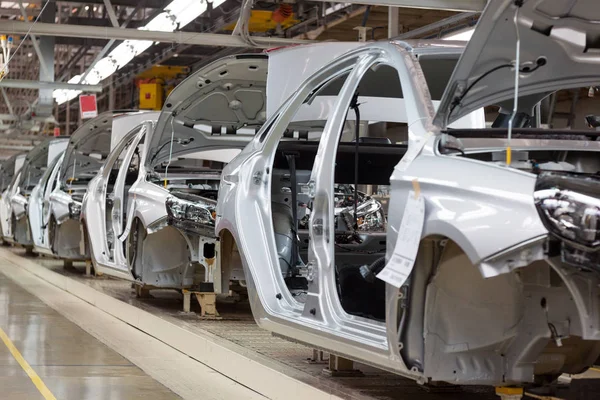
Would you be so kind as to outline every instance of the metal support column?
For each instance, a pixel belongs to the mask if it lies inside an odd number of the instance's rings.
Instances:
[[[119,26],[117,17],[116,15],[113,7],[110,0],[104,0],[105,7],[108,15],[111,22],[114,27],[118,27]]]
[[[108,111],[111,111],[115,109],[115,95],[114,80],[112,74],[109,79],[109,92],[108,107]]]
[[[354,369],[354,362],[351,360],[333,354],[329,354],[328,368],[323,369],[323,374],[334,377],[351,377],[362,376],[364,375],[360,370]]]
[[[75,129],[79,128],[82,124],[82,118],[81,111],[78,106],[77,108],[77,113],[78,117],[77,122],[78,120],[77,125]],[[85,70],[85,67],[86,59],[84,56],[81,61],[80,68],[80,74],[83,74]],[[77,100],[78,102],[78,97]]]
[[[54,82],[54,60],[55,56],[54,52],[55,42],[55,38],[51,36],[44,36],[39,38],[39,45],[40,51],[39,56],[41,65],[45,65],[45,68],[40,68],[40,81],[45,82]],[[52,115],[53,107],[53,89],[39,89],[38,103],[36,107],[36,115],[44,117]],[[56,12],[56,4],[54,0],[50,0],[50,2],[45,8],[43,12],[39,17],[39,21],[44,23],[55,24]]]
[[[12,105],[4,88],[2,87],[0,87],[0,91],[3,97],[9,112],[12,115],[14,115],[14,111],[12,107]]]
[[[67,136],[70,135],[70,101],[67,101],[66,108],[66,120],[65,125],[66,123],[65,129],[65,133]]]
[[[388,38],[392,38],[398,36],[399,32],[399,15],[398,8],[396,7],[391,6],[389,7],[388,8]]]

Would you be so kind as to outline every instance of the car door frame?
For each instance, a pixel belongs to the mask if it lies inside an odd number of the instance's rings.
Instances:
[[[35,244],[36,247],[46,250],[50,250],[48,242],[48,225],[50,218],[50,206],[49,197],[57,180],[64,157],[64,151],[63,151],[50,171],[44,186],[42,186],[42,179],[39,183],[39,193],[35,196],[37,200],[33,198],[33,190],[30,200],[28,213],[37,212],[39,216],[40,227],[34,227],[30,225],[32,236],[39,233],[40,237],[39,245]],[[33,208],[37,209],[33,212]]]
[[[108,227],[106,223],[106,201],[108,193],[107,183],[114,164],[125,149],[128,143],[136,142],[135,146],[129,146],[134,149],[138,145],[140,138],[144,135],[140,135],[143,129],[144,124],[140,124],[126,134],[110,153],[105,163],[97,174],[98,180],[96,188],[101,187],[97,190],[93,198],[87,200],[93,204],[92,209],[86,212],[96,212],[102,216],[99,221],[101,230],[100,238],[96,241],[90,236],[90,240],[100,244],[100,251],[94,251],[93,256],[101,268],[106,268],[118,272],[122,277],[133,280],[133,278],[129,272],[127,265],[123,266],[117,264],[114,255],[108,256],[109,248],[107,238]],[[112,229],[112,223],[113,219],[112,214],[110,219],[111,223],[110,229]],[[115,237],[115,243],[119,238]],[[117,247],[113,245],[113,250]]]
[[[129,222],[133,216],[135,206],[133,201],[129,197],[129,191],[125,192],[125,183],[127,176],[128,170],[135,152],[137,150],[141,140],[142,140],[150,129],[149,122],[142,124],[134,129],[140,128],[139,132],[135,136],[126,153],[113,188],[113,207],[111,216],[114,241],[113,248],[113,259],[116,265],[123,265],[125,270],[130,271],[126,252],[123,247],[123,243],[127,237]],[[143,152],[142,150],[139,155],[140,159],[140,167],[137,172],[137,176],[134,184],[138,181],[140,175]],[[127,196],[128,210],[123,209],[124,200]],[[123,224],[123,218],[124,214],[128,216],[126,224]],[[119,208],[115,211],[115,204],[119,204]],[[142,144],[145,148],[146,143]]]
[[[418,131],[409,133],[410,140],[429,128],[433,110],[429,92],[421,87],[423,74],[409,45],[401,46],[394,43],[383,43],[351,51],[310,77],[277,113],[277,119],[269,130],[259,133],[252,150],[246,149],[248,168],[238,172],[243,187],[238,188],[235,200],[235,212],[244,214],[245,223],[236,225],[236,242],[244,256],[244,267],[250,287],[255,292],[260,303],[257,319],[269,321],[270,327],[279,333],[286,334],[292,329],[299,329],[307,335],[314,331],[336,338],[328,343],[343,353],[349,354],[351,349],[359,358],[368,359],[377,355],[383,365],[388,365],[404,374],[418,376],[419,372],[407,370],[392,343],[398,339],[391,338],[386,324],[338,312],[339,307],[331,304],[331,297],[317,295],[303,304],[296,301],[288,291],[278,271],[273,229],[271,224],[270,191],[272,177],[270,173],[278,144],[289,122],[306,96],[323,84],[332,76],[347,68],[354,77],[346,80],[338,97],[353,95],[358,80],[356,75],[357,61],[368,59],[369,66],[380,58],[397,70],[405,98],[415,100],[406,102],[409,125]],[[307,265],[308,275],[316,278],[331,279],[319,271],[319,266],[309,262],[321,257],[320,263],[331,263],[334,229],[329,226],[329,232],[320,235],[326,245],[319,243],[320,249],[313,249]],[[339,120],[345,119],[347,108],[339,109],[336,104],[336,110],[330,115],[323,134],[332,128],[331,119],[335,113]],[[313,213],[310,227],[312,231],[325,228],[314,221],[321,218]],[[324,162],[328,155],[320,151],[314,163]],[[315,182],[308,185],[308,191],[316,194]],[[261,226],[263,235],[256,237],[255,226]],[[251,204],[245,204],[248,196],[256,200]],[[265,248],[266,252],[253,250],[249,248]],[[319,173],[313,166],[313,174]],[[333,207],[329,210],[333,216]]]

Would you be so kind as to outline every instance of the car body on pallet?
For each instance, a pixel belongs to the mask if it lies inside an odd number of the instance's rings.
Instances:
[[[221,59],[197,71],[176,87],[168,97],[157,121],[144,123],[129,133],[107,158],[107,162],[91,182],[83,201],[81,218],[86,230],[87,241],[96,271],[136,282],[137,293],[141,294],[151,289],[191,289],[204,292],[229,295],[229,282],[240,288],[241,271],[221,271],[219,244],[214,234],[214,209],[223,165],[231,160],[249,141],[255,132],[251,125],[264,122],[266,67],[266,55],[242,55]],[[196,235],[195,225],[184,226],[177,224],[178,212],[197,215],[200,223],[204,221],[208,227]],[[200,199],[203,207],[181,210],[188,199]]]
[[[133,127],[139,124],[150,113],[133,111],[115,111],[101,114],[85,123],[72,134],[64,152],[34,189],[29,201],[28,213],[34,250],[41,254],[53,255],[69,261],[87,259],[88,255],[80,253],[81,232],[79,218],[81,201],[89,183],[103,164],[112,146]]]
[[[383,368],[422,382],[443,381],[459,384],[510,385],[553,382],[561,373],[580,373],[590,367],[600,355],[599,196],[599,143],[591,131],[578,136],[565,131],[516,129],[509,143],[506,129],[449,129],[449,124],[483,106],[498,105],[511,111],[514,97],[516,25],[521,40],[519,105],[514,121],[526,121],[535,105],[555,90],[593,85],[600,79],[598,54],[586,51],[586,39],[600,35],[590,2],[572,1],[566,11],[554,1],[496,1],[488,3],[472,38],[459,60],[452,43],[395,41],[367,44],[333,61],[311,76],[269,119],[253,141],[224,169],[217,207],[216,230],[221,239],[222,262],[242,261],[254,318],[264,328],[337,355]],[[335,225],[335,184],[388,185],[390,194],[387,232],[337,232]],[[401,114],[408,123],[400,127],[408,137],[408,146],[359,143],[353,118],[374,130],[380,120],[390,135]],[[310,208],[309,230],[294,241],[293,208],[303,202]],[[290,140],[286,132],[303,130],[320,138],[318,142]],[[297,187],[291,185],[288,155],[294,155]],[[286,246],[298,246],[296,259],[281,260]],[[287,220],[288,242],[280,240],[280,220]],[[320,120],[307,120],[312,107],[320,109]],[[387,284],[375,277],[401,275]],[[433,84],[446,73],[448,84]],[[300,203],[289,205],[294,190]],[[353,171],[357,160],[360,167],[358,177]],[[292,277],[286,265],[294,267]],[[497,120],[508,121],[502,113]]]
[[[4,231],[9,229],[7,225],[10,217],[10,210],[11,206],[10,201],[12,194],[9,189],[14,177],[22,167],[27,155],[26,153],[22,153],[11,156],[10,158],[3,162],[0,168],[0,223],[1,237],[4,238]]]
[[[15,175],[7,190],[10,194],[7,199],[9,203],[8,216],[3,232],[5,241],[17,243],[30,251],[33,247],[33,242],[28,218],[27,214],[29,199],[33,191],[45,173],[54,162],[64,152],[69,140],[67,137],[56,137],[46,139],[37,145],[27,154],[22,167],[19,172]]]

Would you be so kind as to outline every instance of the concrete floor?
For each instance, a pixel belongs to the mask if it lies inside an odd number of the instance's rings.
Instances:
[[[129,283],[102,277],[85,277],[79,269],[64,269],[61,262],[50,259],[23,257],[20,249],[0,249],[0,303],[4,306],[0,315],[0,327],[11,339],[56,398],[128,399],[133,398],[175,398],[212,400],[281,398],[344,399],[360,400],[449,399],[496,399],[492,389],[476,387],[430,388],[426,390],[409,380],[361,365],[357,365],[366,375],[360,378],[327,378],[320,373],[324,365],[307,363],[306,358],[312,349],[273,336],[255,326],[249,312],[247,318],[236,305],[235,310],[221,309],[223,320],[206,322],[191,314],[181,313],[181,299],[172,291],[158,291],[149,299],[135,299]],[[0,391],[0,399],[43,398],[0,339]],[[567,400],[583,400],[600,399],[600,370],[593,368],[581,375],[561,378],[561,383],[571,382],[570,388],[562,388],[560,398]],[[264,381],[271,391],[268,395],[259,381]],[[279,373],[275,376],[266,372],[268,366]],[[312,388],[294,383],[294,377]],[[196,333],[192,338],[183,332],[188,331]],[[237,351],[235,357],[224,349]],[[248,365],[240,369],[230,364],[245,366],[248,360]],[[82,370],[71,367],[84,364]]]
[[[39,376],[38,387],[40,380],[52,394],[44,396],[35,384],[36,378],[30,378],[7,346],[6,339],[0,343],[0,398],[5,400],[57,398],[62,399],[159,399],[164,400],[181,398],[147,375],[142,370],[70,321],[15,284],[4,275],[0,274],[0,327],[19,352],[32,369]]]

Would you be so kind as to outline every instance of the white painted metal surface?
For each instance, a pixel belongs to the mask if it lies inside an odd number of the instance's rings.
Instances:
[[[364,43],[354,42],[333,42],[329,43],[319,43],[301,46],[291,46],[273,50],[268,52],[269,58],[269,72],[267,80],[267,117],[270,118],[287,99],[295,92],[301,83],[323,66],[343,54],[358,47],[364,46]]]
[[[428,379],[459,383],[492,385],[530,382],[553,349],[544,346],[567,336],[579,336],[587,343],[568,352],[583,368],[590,367],[599,353],[590,354],[585,346],[600,341],[600,313],[598,309],[598,276],[583,273],[544,251],[542,245],[549,235],[533,203],[537,175],[491,162],[441,154],[440,141],[445,123],[434,124],[435,107],[418,53],[442,51],[444,46],[399,42],[373,43],[345,54],[311,76],[273,115],[251,144],[224,169],[218,204],[216,230],[224,240],[233,240],[242,260],[255,320],[267,330],[358,360],[382,367],[424,383]],[[390,261],[408,194],[417,183],[426,202],[425,219],[414,278],[421,282],[408,288],[409,295],[416,288],[419,296],[406,303],[397,289],[387,285],[385,293],[385,320],[345,311],[341,301],[337,280],[339,245],[336,241],[333,211],[336,157],[343,129],[363,76],[381,64],[392,66],[398,74],[404,99],[405,119],[410,127],[407,155],[412,153],[414,158],[397,166],[390,178],[391,185],[385,259]],[[273,187],[276,177],[273,164],[283,135],[296,112],[315,98],[314,94],[344,72],[348,75],[336,97],[325,123],[306,189],[312,203],[308,232],[308,256],[300,263],[306,266],[307,294],[299,301],[282,277],[274,222]],[[543,67],[545,62],[538,62],[542,76],[553,85],[589,85],[599,78],[597,56],[585,55],[553,60],[557,69]],[[492,2],[478,25],[484,33],[498,28],[493,46],[486,46],[483,54],[496,56],[500,47],[511,60],[514,49],[502,35],[502,28],[517,12],[511,1]],[[471,102],[468,111],[508,98],[510,81],[488,79],[504,91],[497,96],[491,85],[479,93],[487,102]],[[536,271],[548,277],[556,272],[562,283],[560,293],[551,291],[557,286],[536,281]],[[549,318],[564,324],[560,334],[548,331]],[[524,8],[551,7],[552,2],[526,1]],[[492,66],[484,62],[476,75],[461,71],[473,81]],[[547,91],[533,79],[525,94]],[[549,58],[552,48],[563,50],[564,44],[558,39],[546,49]],[[476,43],[473,51],[465,50],[465,55],[476,58],[482,43]],[[547,77],[554,71],[566,79],[558,83]],[[540,305],[540,296],[556,304],[550,309]],[[563,18],[560,24],[580,24],[572,18]],[[528,29],[528,35],[546,38],[534,29]],[[402,309],[408,305],[416,314],[407,315]],[[457,98],[451,97],[440,107],[449,106]],[[561,69],[578,62],[577,70]],[[465,90],[465,81],[451,88]],[[592,3],[579,1],[582,11]],[[483,325],[487,327],[483,334],[477,334]],[[500,9],[508,11],[500,19]],[[502,314],[500,320],[489,317]],[[563,364],[555,372],[562,373]]]
[[[63,158],[42,181],[45,186],[38,185],[33,192],[30,201],[30,226],[36,251],[51,254],[56,254],[68,258],[80,258],[86,255],[79,253],[80,241],[79,220],[73,220],[70,216],[70,207],[74,204],[78,206],[79,202],[73,199],[73,190],[75,186],[71,185],[76,173],[90,163],[75,158],[75,146],[79,146],[81,140],[96,140],[95,135],[110,135],[108,145],[112,145],[112,138],[114,134],[119,139],[142,121],[148,119],[156,118],[157,112],[133,112],[113,115],[112,113],[102,114],[81,127],[82,131],[76,131],[67,149]],[[71,172],[68,178],[64,179],[67,183],[61,181],[61,177],[69,167]],[[92,148],[91,153],[85,156],[90,158],[98,165]],[[79,191],[86,189],[79,186],[75,189]],[[72,158],[66,160],[70,153]]]
[[[117,118],[113,120],[112,127],[111,142],[110,149],[113,150],[116,146],[127,134],[139,125],[146,121],[152,121],[157,120],[160,113],[158,112],[141,112],[143,113],[132,114],[125,118]]]
[[[9,222],[10,217],[11,213],[11,204],[10,200],[15,193],[15,189],[9,184],[0,197],[0,227],[2,231],[2,237],[10,237],[12,232]],[[15,177],[21,169],[26,158],[26,154],[20,154],[15,156],[14,163],[14,172],[6,177],[14,181]]]

